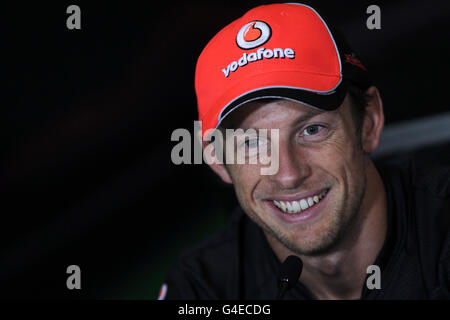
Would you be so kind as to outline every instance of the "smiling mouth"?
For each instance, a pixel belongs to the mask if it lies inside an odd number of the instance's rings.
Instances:
[[[297,214],[308,209],[313,207],[319,203],[326,195],[330,189],[326,189],[316,195],[297,200],[292,201],[288,201],[274,200],[272,201],[275,206],[281,211],[285,213],[292,214]]]

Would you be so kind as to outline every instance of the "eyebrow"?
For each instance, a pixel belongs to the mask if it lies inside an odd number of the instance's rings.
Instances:
[[[311,107],[304,113],[296,118],[292,124],[291,123],[290,127],[294,127],[298,126],[303,123],[320,114],[323,114],[325,111],[315,109]],[[251,128],[241,128],[245,130],[243,131],[250,129],[258,130],[260,128],[249,127]]]
[[[326,111],[316,109],[311,107],[308,110],[294,120],[295,121],[291,124],[291,128],[299,125],[320,114],[322,114]],[[250,129],[257,130],[261,128],[249,127],[245,128],[241,127],[233,129],[242,129],[245,131]],[[229,126],[223,128],[228,129],[229,129]]]
[[[324,111],[311,108],[303,114],[298,117],[295,120],[291,125],[291,127],[294,127],[305,122],[314,117],[325,112],[326,111]]]

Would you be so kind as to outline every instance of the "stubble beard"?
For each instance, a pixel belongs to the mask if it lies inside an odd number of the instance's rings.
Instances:
[[[281,244],[295,254],[307,256],[318,256],[328,254],[334,250],[346,239],[356,238],[361,228],[364,217],[363,212],[361,212],[361,208],[365,194],[366,186],[366,181],[365,170],[361,173],[362,181],[354,185],[362,187],[350,191],[348,195],[344,196],[344,200],[340,208],[328,215],[331,220],[329,221],[324,234],[313,239],[296,239],[295,235],[290,235],[281,229],[267,224],[255,214],[250,215],[250,218],[274,238],[278,240]],[[335,208],[337,207],[331,201],[328,205]]]
[[[289,250],[298,255],[313,256],[318,256],[330,253],[342,244],[345,239],[349,239],[356,238],[364,219],[363,213],[361,210],[366,188],[366,178],[364,172],[362,184],[359,184],[361,188],[354,190],[345,196],[341,207],[329,215],[331,220],[329,221],[324,234],[313,239],[299,240],[292,237],[281,230],[267,227],[263,228],[267,231]],[[332,202],[328,206],[336,208]]]

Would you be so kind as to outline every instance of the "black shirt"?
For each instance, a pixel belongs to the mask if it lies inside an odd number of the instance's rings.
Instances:
[[[382,248],[373,264],[379,266],[381,271],[381,289],[368,289],[364,284],[360,299],[450,299],[450,165],[438,165],[417,169],[413,159],[406,164],[396,167],[378,167],[387,193],[387,211],[388,225],[386,238]],[[227,228],[195,248],[183,254],[168,276],[166,283],[168,289],[166,299],[274,299],[277,291],[277,283],[276,276],[280,263],[267,241],[261,229],[243,213],[242,209],[237,208],[233,214],[230,223]],[[296,286],[285,294],[285,299],[312,299],[311,295],[300,279]]]

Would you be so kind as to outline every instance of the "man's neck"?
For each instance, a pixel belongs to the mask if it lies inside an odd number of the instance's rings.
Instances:
[[[367,182],[366,190],[359,215],[359,223],[354,224],[352,232],[348,232],[351,236],[344,238],[332,252],[319,256],[300,256],[304,266],[300,280],[316,299],[359,299],[364,285],[367,267],[373,264],[384,243],[387,229],[386,194],[382,180],[372,162],[370,160],[367,170]],[[274,238],[266,233],[267,240],[281,262],[293,253]]]

